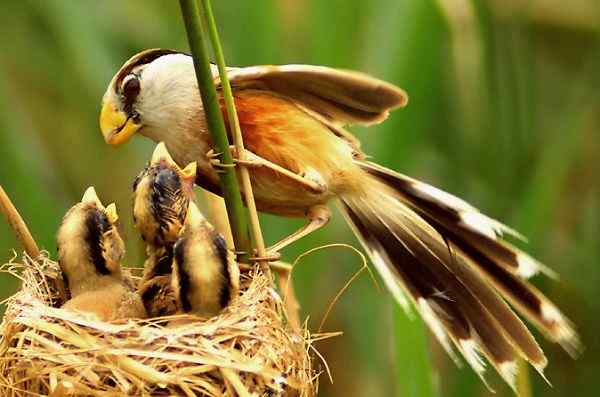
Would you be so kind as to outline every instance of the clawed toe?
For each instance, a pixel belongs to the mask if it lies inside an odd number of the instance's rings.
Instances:
[[[240,165],[242,166],[255,168],[263,165],[259,158],[249,151],[245,151],[244,159],[240,159],[234,146],[229,146],[233,159],[233,164],[223,164],[219,158],[222,154],[222,152],[215,152],[214,149],[210,149],[206,154],[209,164],[219,172],[224,172],[227,170]]]
[[[210,166],[218,173],[222,173],[236,166],[236,164],[223,164],[219,159],[213,158],[215,159],[210,159],[209,162]]]

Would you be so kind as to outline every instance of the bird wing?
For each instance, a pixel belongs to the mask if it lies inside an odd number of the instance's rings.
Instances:
[[[267,89],[298,101],[302,105],[318,113],[337,126],[352,124],[369,125],[379,123],[386,119],[390,111],[396,108],[405,106],[408,101],[408,95],[403,90],[391,84],[359,72],[340,70],[322,66],[304,65],[265,65],[240,68],[228,68],[228,76],[233,87],[243,87]],[[215,81],[218,86],[221,80],[216,76]]]

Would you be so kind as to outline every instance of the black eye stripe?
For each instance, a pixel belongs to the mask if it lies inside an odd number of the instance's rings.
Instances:
[[[86,218],[86,232],[85,239],[88,246],[90,258],[95,267],[97,272],[102,275],[108,275],[110,272],[107,267],[106,262],[102,253],[102,236],[104,233],[112,228],[105,213],[95,208],[89,211]]]

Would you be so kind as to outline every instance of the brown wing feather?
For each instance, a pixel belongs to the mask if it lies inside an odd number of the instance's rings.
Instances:
[[[267,65],[241,68],[229,68],[228,76],[233,86],[257,88],[270,90],[298,101],[303,105],[321,114],[325,117],[339,125],[348,124],[362,124],[367,125],[382,122],[388,115],[389,111],[406,105],[408,101],[408,96],[403,90],[391,84],[358,72],[339,70],[321,66],[303,65],[284,65],[280,66]],[[217,76],[216,82],[220,83]]]

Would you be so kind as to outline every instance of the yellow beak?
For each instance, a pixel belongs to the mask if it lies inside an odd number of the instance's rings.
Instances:
[[[159,142],[155,148],[153,152],[151,160],[151,164],[156,164],[163,160],[172,165],[176,165],[175,161],[173,160],[164,143],[165,142]]]
[[[130,117],[116,106],[111,100],[104,102],[100,115],[100,127],[106,143],[115,146],[120,145],[126,142],[141,128],[142,124],[138,124]]]
[[[105,208],[105,212],[110,223],[114,225],[118,220],[119,219],[115,203],[111,203]]]
[[[98,207],[104,209],[104,207],[98,197],[94,187],[90,186],[85,192],[81,200],[82,203],[89,204],[94,204]]]

